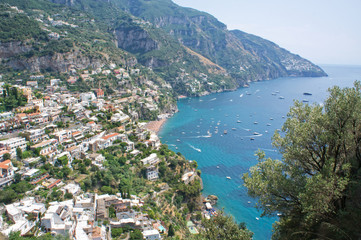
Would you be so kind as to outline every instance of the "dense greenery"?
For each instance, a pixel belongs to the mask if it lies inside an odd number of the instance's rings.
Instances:
[[[227,239],[228,240],[248,240],[252,239],[252,235],[253,235],[250,231],[245,228],[238,226],[230,216],[227,216],[221,213],[214,217],[209,220],[204,220],[203,224],[204,230],[201,235],[204,239],[211,240]]]
[[[38,23],[34,20],[30,19],[24,14],[17,14],[15,11],[8,8],[3,5],[0,5],[0,42],[21,41],[33,38],[43,40],[48,38],[44,31],[40,28]]]
[[[361,180],[360,176],[361,164],[361,151],[360,147],[361,137],[361,86],[360,82],[356,82],[354,87],[341,89],[337,86],[330,89],[330,95],[323,106],[317,105],[309,105],[296,102],[294,106],[290,111],[281,133],[276,132],[273,139],[275,145],[283,155],[282,161],[266,158],[263,152],[258,153],[259,163],[250,169],[250,174],[244,174],[245,185],[252,196],[259,198],[258,205],[263,211],[263,215],[281,214],[280,221],[274,225],[275,232],[273,236],[276,239],[358,239],[361,235],[361,207],[360,200]]]
[[[10,85],[6,84],[4,87],[3,94],[0,98],[0,104],[1,102],[0,111],[10,111],[20,106],[24,106],[27,102],[27,100],[25,96],[23,95],[22,91],[15,87],[11,87]]]

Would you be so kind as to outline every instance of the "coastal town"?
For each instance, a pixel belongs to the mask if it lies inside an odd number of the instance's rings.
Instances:
[[[101,87],[86,92],[70,90],[66,87],[81,79],[89,82],[93,77],[113,75],[120,81],[129,81],[140,74],[140,69],[123,69],[112,64],[92,71],[82,70],[69,75],[65,81],[42,75],[32,75],[25,79],[16,80],[15,84],[1,82],[0,94],[2,98],[0,118],[0,202],[0,232],[7,237],[15,233],[23,236],[62,235],[71,239],[161,239],[165,236],[174,236],[177,219],[186,224],[187,234],[198,234],[197,225],[200,219],[205,217],[209,219],[215,212],[209,201],[205,201],[203,207],[199,208],[201,184],[200,174],[194,161],[188,161],[179,153],[174,153],[161,143],[157,133],[165,120],[173,112],[163,113],[159,111],[161,95],[159,88],[168,89],[168,85],[158,86],[150,81],[145,81],[142,87],[136,86],[115,91],[111,94],[105,94]],[[144,112],[156,114],[155,121],[144,121]],[[195,209],[201,209],[196,214],[192,214]],[[164,217],[165,212],[173,217]]]

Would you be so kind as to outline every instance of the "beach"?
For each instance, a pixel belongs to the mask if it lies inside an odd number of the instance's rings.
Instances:
[[[168,119],[162,119],[158,121],[152,121],[148,122],[146,126],[145,126],[147,129],[152,131],[158,134],[158,133],[164,124],[167,120]]]

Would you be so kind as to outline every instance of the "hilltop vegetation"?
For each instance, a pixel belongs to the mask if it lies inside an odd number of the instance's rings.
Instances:
[[[114,0],[109,1],[81,0],[72,1],[60,0],[47,1],[43,0],[4,0],[2,7],[2,30],[8,32],[0,38],[5,49],[0,49],[0,55],[3,65],[17,70],[38,71],[69,72],[70,66],[74,66],[79,69],[99,67],[111,62],[121,63],[125,66],[133,66],[138,63],[152,70],[161,78],[170,83],[177,94],[192,95],[202,95],[214,92],[234,89],[247,84],[248,82],[285,76],[321,76],[326,75],[321,69],[308,61],[287,51],[268,41],[248,34],[235,31],[228,31],[225,25],[210,15],[196,10],[181,7],[170,1],[136,1]],[[18,10],[9,8],[9,6],[16,6]]]

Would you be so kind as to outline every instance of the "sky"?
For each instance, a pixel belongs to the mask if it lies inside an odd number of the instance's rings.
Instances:
[[[318,64],[338,64],[361,65],[361,0],[222,0],[172,0],[180,6],[189,7],[212,14],[220,21],[227,25],[228,29],[238,29],[264,38],[272,41],[286,49]]]

